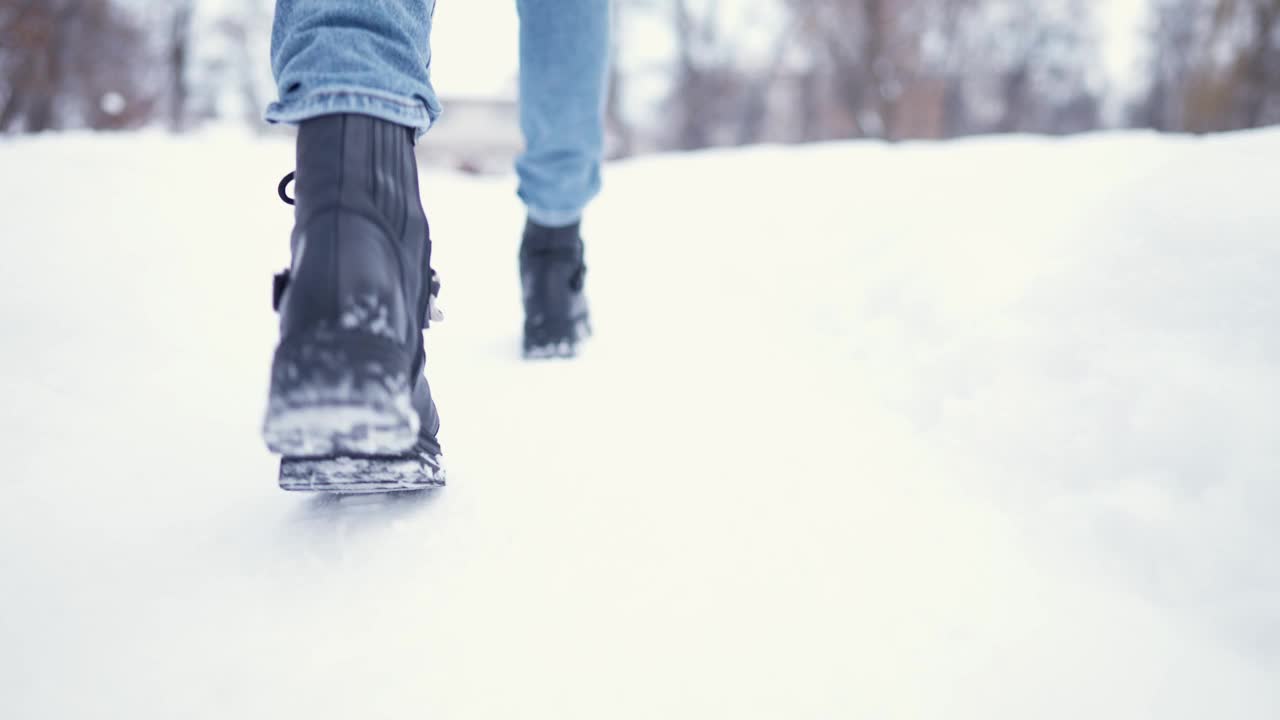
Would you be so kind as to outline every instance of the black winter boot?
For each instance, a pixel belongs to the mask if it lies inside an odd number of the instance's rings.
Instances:
[[[282,333],[273,361],[264,436],[270,450],[291,457],[369,456],[402,454],[414,450],[426,435],[434,446],[438,417],[422,372],[425,364],[422,330],[427,324],[432,286],[429,231],[419,195],[412,129],[367,116],[342,114],[302,121],[297,138],[295,225],[291,238],[292,268],[277,277],[275,298]]]
[[[523,350],[525,358],[570,357],[576,355],[579,343],[592,334],[584,291],[586,267],[584,261],[584,245],[579,233],[579,223],[561,227],[547,227],[528,220],[524,230],[519,258],[525,316],[523,335]]]

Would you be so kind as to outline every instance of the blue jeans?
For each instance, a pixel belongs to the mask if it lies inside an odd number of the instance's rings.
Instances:
[[[442,111],[430,78],[430,32],[436,0],[277,0],[272,35],[271,61],[280,97],[267,108],[266,117],[269,122],[295,123],[326,114],[353,113],[370,115],[426,132]],[[520,195],[531,219],[542,225],[561,226],[578,221],[589,200],[599,191],[609,42],[609,0],[516,0],[520,19],[520,121],[526,149],[516,162]]]

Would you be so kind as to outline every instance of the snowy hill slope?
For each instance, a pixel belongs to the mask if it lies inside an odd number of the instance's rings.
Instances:
[[[429,497],[378,506],[282,494],[257,433],[274,330],[269,275],[286,263],[290,211],[274,198],[274,180],[293,166],[290,146],[232,135],[60,137],[0,143],[0,380],[4,499],[0,504],[0,711],[2,718],[1101,718],[1280,718],[1280,343],[1280,131],[1202,140],[1124,134],[1059,141],[1020,138],[933,145],[852,144],[644,159],[613,166],[586,226],[596,339],[577,363],[527,364],[517,361],[515,244],[522,216],[508,179],[423,178],[448,318],[428,334],[429,372],[441,405],[450,487]]]

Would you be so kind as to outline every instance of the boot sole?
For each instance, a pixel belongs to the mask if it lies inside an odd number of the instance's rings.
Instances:
[[[420,420],[412,405],[409,378],[410,359],[405,348],[389,340],[362,333],[321,333],[282,340],[273,359],[270,394],[262,432],[268,449],[282,455],[307,457],[349,454],[400,454],[412,448],[417,438]]]
[[[320,458],[284,458],[280,465],[279,484],[282,489],[289,491],[337,493],[348,494],[416,491],[445,486],[445,474],[439,454],[420,448],[401,455],[382,457],[365,457],[339,456]]]
[[[526,335],[523,345],[523,358],[530,360],[537,360],[561,358],[572,358],[577,356],[580,345],[592,336],[592,328],[588,317],[582,317],[575,320],[567,338],[549,339],[550,333],[540,333],[542,337],[535,341]]]

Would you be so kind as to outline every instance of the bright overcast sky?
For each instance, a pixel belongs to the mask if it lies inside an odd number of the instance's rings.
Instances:
[[[432,80],[437,92],[446,98],[463,96],[472,97],[514,96],[518,60],[517,41],[518,22],[514,0],[462,0],[437,3],[432,34]]]
[[[1121,92],[1130,92],[1141,84],[1142,37],[1147,17],[1147,10],[1150,0],[1094,0],[1097,4],[1098,20],[1103,30],[1103,58],[1108,77]]]

